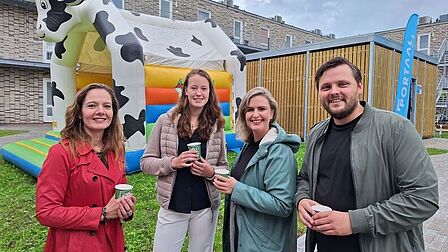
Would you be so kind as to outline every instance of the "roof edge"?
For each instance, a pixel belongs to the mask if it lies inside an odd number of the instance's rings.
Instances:
[[[372,33],[368,34],[358,35],[354,36],[341,38],[322,42],[318,42],[296,47],[287,48],[278,50],[255,53],[247,55],[246,56],[247,61],[251,61],[266,58],[270,58],[293,54],[305,53],[309,51],[310,52],[333,48],[346,46],[350,45],[363,44],[372,42],[374,43],[396,51],[401,53],[402,49],[402,44],[384,37],[376,33]],[[438,64],[437,59],[426,54],[416,51],[414,54],[414,58],[420,59],[436,65]]]

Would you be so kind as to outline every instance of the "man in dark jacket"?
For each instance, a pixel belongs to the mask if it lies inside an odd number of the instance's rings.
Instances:
[[[318,252],[335,251],[361,251],[365,252],[378,251],[424,251],[422,223],[438,210],[438,199],[437,178],[429,157],[418,133],[410,121],[393,113],[373,108],[357,98],[364,92],[360,70],[345,58],[337,57],[324,64],[317,70],[315,78],[321,104],[332,117],[314,126],[307,140],[307,149],[297,183],[296,203],[300,218],[307,227],[306,252],[313,251],[317,243]],[[316,211],[319,204],[331,207],[330,211]]]

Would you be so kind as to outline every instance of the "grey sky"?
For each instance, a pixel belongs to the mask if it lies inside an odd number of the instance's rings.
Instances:
[[[405,27],[410,14],[415,13],[421,16],[431,16],[434,22],[441,14],[448,14],[448,0],[347,0],[234,0],[234,4],[239,5],[240,9],[268,17],[272,17],[276,15],[282,16],[286,23],[308,30],[316,29],[321,29],[323,34],[334,33],[337,38],[397,28]]]

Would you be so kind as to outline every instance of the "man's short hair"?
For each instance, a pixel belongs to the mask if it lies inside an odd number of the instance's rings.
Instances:
[[[316,89],[319,89],[319,81],[323,75],[325,71],[329,69],[334,68],[341,65],[348,65],[352,71],[354,79],[358,82],[356,83],[361,83],[362,79],[361,73],[358,67],[344,57],[336,57],[332,59],[321,65],[316,72],[315,77],[315,81]]]

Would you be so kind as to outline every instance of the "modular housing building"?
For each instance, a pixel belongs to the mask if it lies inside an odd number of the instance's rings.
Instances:
[[[344,38],[287,49],[263,52],[247,55],[247,90],[257,86],[262,86],[268,88],[279,103],[278,120],[287,132],[299,134],[302,138],[306,139],[307,134],[313,125],[329,116],[319,101],[314,79],[315,73],[319,66],[334,57],[339,56],[345,57],[359,67],[362,75],[364,89],[361,100],[365,100],[374,107],[392,111],[395,101],[402,45],[376,34],[368,34]],[[434,128],[437,78],[437,60],[420,52],[415,51],[412,76],[408,117],[413,123],[422,137],[431,137],[434,133]]]

